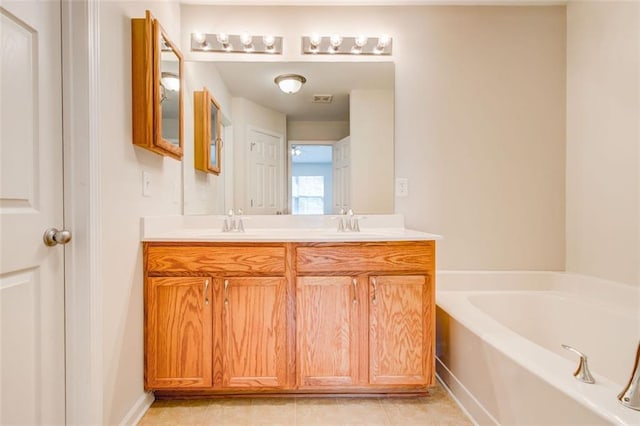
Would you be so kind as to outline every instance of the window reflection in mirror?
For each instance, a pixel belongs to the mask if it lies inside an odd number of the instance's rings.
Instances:
[[[332,214],[334,188],[333,173],[333,144],[291,143],[289,151],[291,162],[291,175],[290,179],[291,195],[291,214]]]

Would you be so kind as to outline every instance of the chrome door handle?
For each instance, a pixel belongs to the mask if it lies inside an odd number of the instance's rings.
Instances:
[[[67,230],[59,230],[53,227],[46,230],[43,235],[43,240],[46,246],[54,246],[58,244],[62,244],[63,245],[68,243],[71,239],[71,232]]]

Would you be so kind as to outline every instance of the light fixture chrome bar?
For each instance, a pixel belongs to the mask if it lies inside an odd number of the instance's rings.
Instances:
[[[208,52],[240,53],[263,54],[282,54],[283,37],[279,36],[239,34],[226,34],[222,33],[218,34],[192,33],[190,38],[191,44],[191,51]]]
[[[383,55],[387,56],[392,54],[392,38],[387,36],[373,37],[365,37],[361,36],[353,37],[341,37],[336,35],[328,36],[311,35],[313,36],[302,36],[302,54],[330,54],[363,55]]]

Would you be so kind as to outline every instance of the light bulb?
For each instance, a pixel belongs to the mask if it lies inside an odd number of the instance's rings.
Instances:
[[[225,33],[218,33],[216,37],[217,41],[224,46],[226,46],[229,42],[229,35]]]
[[[206,35],[203,33],[199,32],[195,32],[193,33],[192,34],[192,39],[197,43],[202,44],[206,39]]]
[[[355,45],[361,48],[365,46],[367,44],[368,38],[365,36],[359,35],[361,36],[357,36],[354,41]]]
[[[315,33],[313,33],[309,38],[310,45],[317,48],[318,46],[321,42],[322,38],[319,34]]]
[[[248,47],[252,44],[252,38],[247,32],[243,32],[240,36],[240,40],[243,46]]]
[[[267,49],[273,49],[275,42],[275,37],[271,35],[264,35],[262,39],[264,44]]]
[[[330,37],[330,44],[335,48],[339,47],[342,42],[342,37],[336,34],[335,34]]]
[[[377,47],[381,48],[379,49],[384,49],[391,41],[391,37],[387,35],[381,35],[378,39]]]

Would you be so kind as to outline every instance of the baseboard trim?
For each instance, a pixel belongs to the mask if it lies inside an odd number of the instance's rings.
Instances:
[[[472,421],[477,425],[485,425],[498,426],[499,423],[483,406],[441,361],[436,356],[436,366],[437,376],[440,381],[453,398]]]
[[[151,405],[152,405],[155,400],[154,394],[151,392],[145,392],[136,402],[129,411],[120,423],[119,426],[124,426],[137,425]]]

